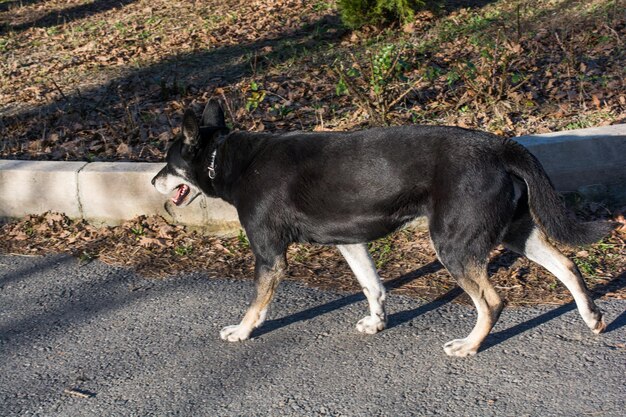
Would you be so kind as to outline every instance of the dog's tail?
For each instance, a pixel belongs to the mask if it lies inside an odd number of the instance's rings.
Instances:
[[[618,223],[603,221],[580,222],[569,216],[568,212],[539,161],[523,146],[512,140],[505,140],[503,158],[509,172],[524,180],[527,186],[530,211],[534,221],[547,235],[560,242],[571,245],[581,245],[588,244],[598,241],[616,227]]]

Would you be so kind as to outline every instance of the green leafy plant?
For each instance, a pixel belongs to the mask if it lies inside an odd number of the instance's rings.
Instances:
[[[30,237],[34,235],[35,233],[34,227],[30,221],[26,221],[23,226],[23,230],[26,235]]]
[[[313,9],[316,11],[323,11],[332,9],[333,6],[332,5],[329,1],[319,0],[314,4]]]
[[[368,248],[370,253],[374,259],[375,263],[377,269],[384,267],[390,259],[392,251],[392,241],[389,237],[385,237],[387,238],[380,239],[374,242],[368,244]]]
[[[343,77],[340,77],[337,83],[335,88],[335,92],[337,96],[348,95],[349,93],[348,87]]]
[[[131,232],[137,237],[143,236],[145,235],[145,231],[142,225],[140,225],[136,227],[131,227]]]
[[[442,70],[438,66],[430,65],[424,70],[424,77],[427,81],[432,82],[433,82],[442,75]]]
[[[593,255],[588,258],[574,258],[574,261],[582,273],[586,276],[590,277],[595,275],[595,270],[598,265],[597,259]]]
[[[277,116],[284,117],[285,117],[294,111],[294,109],[284,105],[277,103],[271,107],[271,110],[275,112]]]
[[[193,250],[193,249],[192,245],[179,245],[174,248],[174,251],[176,255],[181,256],[187,256],[192,254]]]
[[[238,236],[237,237],[240,248],[241,247],[245,249],[248,249],[250,246],[249,240],[248,240],[247,236],[243,230],[239,230]]]
[[[254,111],[264,99],[266,95],[266,91],[261,88],[262,87],[253,80],[250,84],[250,92],[246,101],[245,107],[248,112]]]
[[[405,23],[409,21],[413,18],[416,11],[423,8],[428,4],[433,5],[439,3],[438,1],[428,0],[338,0],[338,6],[342,21],[348,28],[358,28],[367,25],[382,25],[397,22]]]
[[[396,45],[387,45],[382,48],[380,52],[372,56],[370,84],[374,93],[379,96],[388,84],[400,76],[404,67],[403,63],[400,59],[400,53],[396,52]]]
[[[402,59],[403,49],[392,44],[380,47],[378,52],[366,54],[366,66],[364,66],[353,56],[349,69],[345,70],[345,64],[341,62],[333,68],[338,75],[338,79],[335,90],[337,95],[347,95],[351,96],[356,105],[362,108],[369,116],[374,125],[382,125],[386,124],[389,109],[401,101],[413,88],[417,81],[410,82],[404,74],[409,68],[408,64]]]
[[[78,257],[80,263],[87,263],[93,261],[97,256],[97,255],[86,250],[82,250]]]

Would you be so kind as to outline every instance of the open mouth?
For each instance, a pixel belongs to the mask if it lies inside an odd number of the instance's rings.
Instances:
[[[177,187],[176,191],[176,195],[171,198],[171,200],[175,205],[180,206],[184,201],[189,194],[190,192],[190,187],[184,184],[182,184]]]

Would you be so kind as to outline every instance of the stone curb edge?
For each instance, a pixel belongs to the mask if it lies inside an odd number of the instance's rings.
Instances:
[[[240,228],[236,209],[221,200],[201,196],[187,208],[177,208],[151,186],[150,179],[165,165],[161,163],[125,162],[77,162],[0,160],[0,218],[15,218],[52,211],[64,213],[71,218],[81,218],[95,224],[116,225],[140,215],[160,215],[172,222],[201,228],[208,233],[220,233],[231,232]],[[609,200],[613,203],[626,203],[626,124],[518,137],[514,139],[528,148],[541,161],[557,189],[563,192],[576,191],[589,200]]]

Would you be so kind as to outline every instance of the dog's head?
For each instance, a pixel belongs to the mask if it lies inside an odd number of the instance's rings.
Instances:
[[[181,133],[169,149],[166,158],[166,165],[152,180],[153,186],[161,193],[165,195],[172,195],[171,200],[175,205],[183,207],[188,205],[206,189],[207,183],[203,188],[200,184],[206,175],[201,175],[207,171],[203,157],[206,153],[207,148],[213,148],[217,136],[227,131],[224,118],[224,114],[218,103],[209,101],[204,110],[201,121],[198,121],[194,112],[189,109],[184,113]]]

